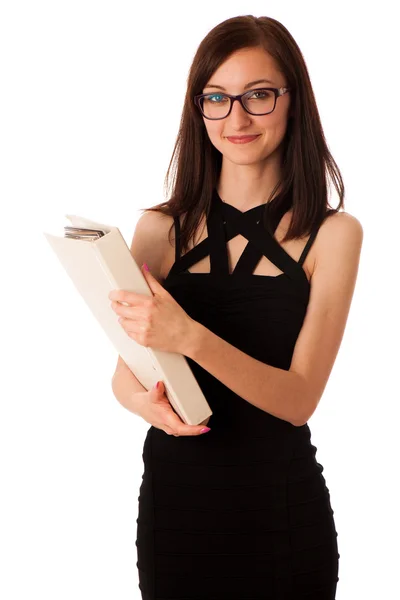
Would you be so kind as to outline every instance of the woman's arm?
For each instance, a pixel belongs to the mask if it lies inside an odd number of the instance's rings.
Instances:
[[[140,404],[138,398],[135,394],[146,392],[147,390],[139,381],[119,355],[118,358],[118,362],[112,380],[112,390],[119,403],[131,412],[140,416],[139,413]]]
[[[295,346],[289,371],[273,367],[251,357],[218,336],[196,321],[193,322],[192,334],[188,339],[184,354],[195,361],[239,396],[261,409],[296,426],[304,425],[314,412],[323,393],[337,355],[344,332],[356,282],[363,236],[362,226],[356,218],[345,212],[341,212],[328,218],[322,225],[315,241],[316,264],[312,277],[310,299],[303,325]]]

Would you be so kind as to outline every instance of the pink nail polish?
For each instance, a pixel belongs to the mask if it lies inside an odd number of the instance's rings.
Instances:
[[[144,265],[145,270],[149,271],[149,268],[147,264],[145,262]]]
[[[208,427],[204,427],[204,428],[200,430],[200,433],[205,433],[211,430],[212,429]]]

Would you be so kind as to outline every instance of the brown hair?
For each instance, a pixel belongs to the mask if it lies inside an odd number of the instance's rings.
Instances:
[[[262,47],[271,55],[286,78],[291,96],[291,108],[283,145],[281,172],[282,178],[272,192],[264,212],[264,224],[268,231],[270,215],[273,223],[275,211],[279,212],[282,204],[289,195],[291,201],[292,217],[289,228],[282,242],[307,235],[313,227],[322,223],[329,208],[327,178],[328,173],[336,188],[340,201],[336,211],[344,207],[344,185],[340,171],[329,150],[326,142],[308,72],[303,56],[296,42],[287,29],[278,21],[272,18],[247,15],[227,19],[212,29],[201,42],[194,57],[188,76],[186,92],[179,130],[165,180],[165,188],[169,187],[171,173],[173,178],[171,199],[142,211],[158,211],[173,217],[186,213],[182,224],[180,243],[184,253],[188,248],[188,243],[197,228],[204,213],[209,214],[213,190],[217,185],[222,163],[222,155],[210,141],[201,115],[193,100],[194,95],[199,94],[217,68],[234,52],[243,48]]]

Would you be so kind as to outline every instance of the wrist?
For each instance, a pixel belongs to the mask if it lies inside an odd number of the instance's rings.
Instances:
[[[195,361],[199,349],[202,343],[206,329],[202,324],[190,318],[190,323],[188,335],[185,338],[185,344],[184,351],[181,353]]]

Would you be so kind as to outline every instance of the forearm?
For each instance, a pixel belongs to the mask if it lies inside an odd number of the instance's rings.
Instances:
[[[134,414],[139,415],[140,401],[140,397],[136,395],[147,391],[146,389],[133,374],[127,366],[122,366],[115,371],[112,380],[112,390],[114,395],[121,405]]]
[[[271,366],[251,357],[215,334],[198,322],[194,321],[191,335],[188,339],[184,354],[196,362],[239,396],[260,409],[295,425],[303,425],[304,405],[306,401],[306,387],[304,379],[299,375],[293,372]]]

